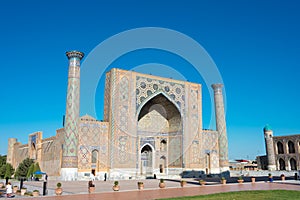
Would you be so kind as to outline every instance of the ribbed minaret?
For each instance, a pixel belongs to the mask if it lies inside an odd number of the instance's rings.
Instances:
[[[66,53],[69,60],[68,81],[67,97],[66,106],[66,111],[64,127],[65,132],[64,136],[63,149],[61,175],[62,180],[76,180],[78,175],[78,149],[77,151],[78,145],[79,114],[80,100],[80,61],[84,55],[82,52],[74,51],[70,51]]]
[[[221,172],[228,171],[229,171],[228,152],[228,145],[226,128],[226,124],[224,108],[223,97],[222,90],[223,84],[213,84],[212,87],[214,91],[215,110],[216,122],[216,129],[219,135],[218,141],[219,145],[219,163]]]
[[[270,171],[276,170],[275,152],[274,151],[273,135],[273,131],[272,131],[270,126],[268,125],[267,124],[264,128],[264,133],[266,148],[267,158],[268,162],[268,166],[267,166]]]

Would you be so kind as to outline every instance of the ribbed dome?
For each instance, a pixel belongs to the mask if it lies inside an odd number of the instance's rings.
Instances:
[[[264,131],[272,131],[272,130],[271,126],[267,124],[264,128]]]

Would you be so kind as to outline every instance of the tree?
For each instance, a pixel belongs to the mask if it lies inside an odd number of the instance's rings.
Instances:
[[[7,163],[3,165],[0,167],[0,177],[3,178],[7,178],[5,177],[11,178],[11,177],[14,173],[14,169],[10,163]]]
[[[0,168],[0,177],[3,178],[4,178],[6,170],[6,165],[2,165]]]
[[[24,177],[26,177],[30,166],[30,165],[35,162],[31,159],[27,158],[25,159],[21,162],[17,168],[15,175],[15,177],[19,178]]]
[[[7,156],[5,155],[1,156],[0,154],[0,167],[1,167],[6,164]]]
[[[32,176],[34,172],[34,163],[32,163],[29,168],[26,176],[28,178],[32,177]]]
[[[6,169],[5,173],[4,178],[11,178],[11,177],[14,173],[14,169],[10,163],[6,163]]]
[[[5,155],[1,156],[3,155],[0,155],[0,177],[3,178],[4,178],[6,171],[6,164],[7,156]]]
[[[40,167],[38,162],[34,164],[34,168],[33,172],[36,173],[34,172],[40,171]],[[40,178],[43,176],[41,175],[35,175],[36,178]]]

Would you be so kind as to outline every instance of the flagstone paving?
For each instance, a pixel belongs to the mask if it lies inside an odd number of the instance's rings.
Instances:
[[[265,182],[264,181],[253,183],[248,182],[243,184],[233,183],[222,185],[218,182],[208,182],[208,185],[200,186],[197,180],[192,180],[194,179],[187,180],[187,185],[182,188],[179,180],[165,180],[166,188],[162,189],[158,187],[159,180],[151,179],[147,180],[142,180],[145,186],[144,190],[137,190],[137,180],[119,180],[120,190],[116,192],[112,190],[113,181],[95,181],[96,191],[92,194],[88,194],[87,189],[87,181],[65,182],[61,181],[64,192],[62,196],[54,196],[54,190],[58,181],[52,180],[48,182],[48,196],[31,198],[27,197],[26,199],[37,199],[42,198],[46,200],[79,200],[86,199],[90,200],[103,199],[129,200],[136,199],[149,199],[168,198],[184,196],[188,196],[201,195],[224,192],[248,190],[273,190],[277,189],[292,190],[300,190],[300,181],[279,181],[271,183]],[[29,188],[39,188],[40,192],[42,191],[42,182],[25,182],[25,186]]]

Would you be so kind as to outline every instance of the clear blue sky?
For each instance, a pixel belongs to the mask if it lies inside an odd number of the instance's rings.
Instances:
[[[265,153],[264,139],[262,130],[265,124],[271,124],[275,135],[280,135],[300,133],[300,95],[299,91],[300,79],[300,36],[300,4],[297,0],[279,1],[274,0],[256,1],[251,0],[205,1],[198,0],[190,1],[113,1],[34,1],[13,0],[1,2],[0,9],[0,83],[1,87],[0,96],[0,154],[6,154],[8,137],[16,137],[23,143],[27,142],[28,134],[42,130],[45,138],[56,134],[55,130],[62,127],[62,117],[65,112],[68,61],[65,55],[66,51],[76,49],[88,54],[101,42],[109,37],[126,30],[142,27],[162,27],[178,31],[187,35],[203,46],[213,59],[221,74],[226,88],[227,102],[227,121],[230,159],[251,158]],[[185,73],[185,77],[194,82],[198,81],[192,71],[186,68],[184,70],[177,66],[169,54],[150,50],[143,56],[148,58],[147,62],[161,62]],[[137,63],[143,64],[144,60],[140,60],[142,52],[136,52],[117,60],[109,67],[132,66]],[[209,128],[209,117],[210,107],[204,97],[203,108],[204,128]],[[97,91],[97,114],[102,113],[102,93]],[[97,117],[102,120],[102,114]],[[204,95],[208,92],[204,90]]]

